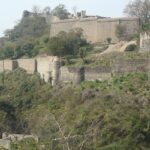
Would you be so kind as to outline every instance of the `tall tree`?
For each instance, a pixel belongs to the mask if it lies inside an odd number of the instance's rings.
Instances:
[[[68,17],[68,11],[65,7],[65,5],[61,4],[60,4],[54,8],[52,12],[53,15],[56,16],[61,19],[67,19]]]
[[[124,13],[128,15],[129,16],[135,17],[139,17],[141,19],[142,23],[142,25],[143,27],[148,26],[150,25],[150,0],[134,0],[130,2],[129,2],[125,8],[124,11]]]
[[[32,9],[32,11],[34,14],[35,15],[39,14],[40,12],[41,14],[41,10],[39,6],[35,5],[34,5]]]
[[[48,14],[46,15],[50,15],[51,11],[51,8],[48,6],[47,6],[43,9],[43,13]]]

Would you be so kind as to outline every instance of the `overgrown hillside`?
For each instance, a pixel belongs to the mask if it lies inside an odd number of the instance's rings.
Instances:
[[[37,150],[41,149],[41,145],[45,144],[45,150],[65,150],[69,148],[72,150],[117,150],[144,150],[149,149],[150,145],[150,98],[148,76],[145,74],[127,74],[129,75],[115,77],[111,80],[102,82],[98,81],[84,82],[80,85],[74,85],[70,84],[57,86],[52,88],[49,84],[40,79],[38,74],[36,75],[27,75],[25,71],[18,69],[13,72],[1,74],[0,87],[0,126],[1,132],[17,133],[36,134],[40,140],[39,144],[32,140],[26,140],[12,146],[17,150]]]
[[[82,51],[87,51],[92,48],[91,47],[91,46],[87,41],[83,35],[83,33],[82,29],[78,28],[79,29],[73,29],[68,32],[63,31],[59,33],[54,37],[50,38],[50,32],[51,22],[54,16],[60,19],[67,19],[69,14],[70,14],[63,4],[61,4],[55,7],[51,12],[49,7],[47,7],[41,11],[35,6],[31,12],[24,10],[22,16],[21,20],[19,20],[17,24],[11,29],[7,29],[4,33],[4,37],[0,38],[0,60],[3,59],[14,59],[23,58],[21,57],[29,58],[34,57],[38,55],[52,55],[64,57],[68,57],[68,55],[72,55],[70,56],[75,57],[78,55],[82,55],[81,57],[82,57],[84,52]]]

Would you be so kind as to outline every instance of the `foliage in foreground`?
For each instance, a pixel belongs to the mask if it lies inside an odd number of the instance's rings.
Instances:
[[[66,85],[61,85],[51,88],[50,85],[41,80],[38,75],[28,75],[22,70],[17,70],[11,73],[5,73],[5,82],[0,87],[0,120],[1,132],[5,131],[10,132],[34,134],[38,135],[40,139],[40,144],[45,145],[45,149],[62,150],[66,150],[69,146],[71,150],[114,150],[127,150],[131,149],[133,150],[148,149],[150,146],[150,130],[149,126],[150,122],[150,94],[149,92],[150,86],[148,82],[148,78],[146,74],[130,74],[118,77],[116,77],[109,81],[84,82],[80,85],[74,85],[70,84]],[[30,150],[35,143],[31,141],[20,143],[22,147],[27,146]],[[17,145],[16,150],[18,150],[19,145]],[[36,143],[37,149],[39,149],[39,147]]]

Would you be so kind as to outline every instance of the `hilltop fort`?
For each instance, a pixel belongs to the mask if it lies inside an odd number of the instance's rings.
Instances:
[[[34,74],[32,73],[38,72],[43,79],[47,82],[49,82],[54,85],[60,82],[66,82],[79,83],[85,80],[89,81],[94,80],[105,80],[110,78],[114,75],[119,73],[134,72],[149,72],[149,59],[143,59],[123,60],[117,59],[111,67],[105,66],[106,67],[98,66],[94,67],[96,68],[90,67],[86,67],[82,66],[74,67],[62,66],[61,60],[57,57],[53,56],[47,57],[38,57],[31,59],[26,59],[6,60],[0,61],[0,71],[2,72],[7,70],[12,71],[18,67],[25,69],[29,73]],[[123,44],[121,43],[121,47],[115,44],[120,42],[120,40],[116,34],[116,30],[118,26],[124,27],[123,30],[123,36],[128,38],[129,41],[140,32],[140,18],[109,18],[98,16],[87,16],[85,11],[81,11],[83,12],[77,13],[77,16],[73,16],[69,14],[68,19],[61,20],[56,17],[49,14],[38,14],[41,16],[46,18],[47,23],[49,23],[50,29],[50,38],[56,36],[59,32],[63,31],[67,32],[71,30],[71,29],[80,28],[83,30],[83,35],[89,42],[94,43],[108,43],[107,38],[111,39],[111,46],[107,48],[109,49],[112,47],[115,49],[121,49],[121,51],[125,51],[126,48],[134,43],[140,47],[140,52],[149,51],[150,49],[150,37],[148,33],[141,33],[139,42],[132,42]],[[27,12],[29,17],[34,17],[34,13]]]
[[[118,25],[123,26],[125,26],[125,33],[127,37],[132,37],[139,32],[140,24],[139,18],[100,18],[96,16],[94,17],[82,17],[70,19],[62,20],[55,20],[51,22],[50,31],[50,37],[56,36],[60,31],[68,31],[75,28],[79,28],[83,29],[83,33],[87,40],[93,43],[103,43],[107,41],[107,38],[111,38],[111,39],[113,43],[117,43],[119,40],[116,35],[116,28]]]

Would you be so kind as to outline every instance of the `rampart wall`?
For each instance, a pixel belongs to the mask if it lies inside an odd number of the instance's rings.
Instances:
[[[142,52],[146,51],[150,51],[150,33],[148,33],[144,32],[146,33],[141,33],[140,36],[140,51]]]
[[[106,80],[110,79],[112,75],[111,73],[112,71],[110,67],[97,67],[93,68],[87,67],[85,69],[85,81],[89,81],[100,80],[98,81]]]
[[[20,134],[11,134],[3,133],[2,136],[2,140],[8,140],[12,142],[20,141],[24,139],[31,138],[35,140],[37,143],[39,141],[38,137],[36,135],[32,135]]]
[[[21,141],[25,139],[32,138],[33,139],[38,143],[39,140],[37,136],[36,135],[32,135],[20,134],[11,134],[3,133],[2,135],[2,139],[0,139],[0,149],[3,148],[8,149],[6,150],[11,150],[11,144],[13,143],[17,143],[15,142]]]
[[[58,81],[63,82],[79,83],[82,81],[92,81],[99,80],[99,81],[111,79],[112,76],[125,74],[132,73],[138,73],[142,72],[149,73],[150,69],[150,63],[149,59],[120,59],[118,58],[112,66],[113,67],[82,67],[82,70],[81,68],[67,67],[61,67],[60,70],[60,80]]]
[[[26,59],[8,60],[1,60],[0,63],[0,72],[7,71],[12,71],[18,67],[23,69],[26,70],[27,73],[32,74],[36,72],[38,72],[43,79],[47,82],[51,82],[52,85],[56,84],[58,80],[59,76],[59,62],[57,57],[50,56],[48,57],[41,57],[30,59]]]
[[[149,69],[150,63],[149,59],[126,59],[128,60],[123,59],[120,59],[116,60],[116,61],[112,69],[112,71],[116,74],[123,74],[137,72],[143,72],[148,73],[150,68]]]
[[[4,148],[8,150],[11,150],[11,142],[8,140],[0,139],[0,148]]]
[[[63,83],[68,82],[75,83],[75,84],[79,83],[84,80],[85,80],[84,77],[85,74],[84,69],[83,67],[61,67],[60,70],[59,81],[61,82],[65,82]]]
[[[6,72],[7,70],[12,71],[18,67],[17,61],[15,60],[2,60],[4,61],[0,61],[0,72],[3,72],[4,71],[4,67]]]
[[[110,79],[112,76],[117,75],[129,73],[138,72],[142,72],[149,73],[150,71],[150,63],[149,59],[120,59],[118,58],[112,65],[112,67],[100,67],[102,66],[94,67],[74,67],[60,66],[59,58],[55,57],[38,57],[40,58],[30,59],[9,60],[0,61],[0,71],[8,70],[12,71],[18,67],[25,69],[27,72],[32,74],[36,72],[38,72],[43,79],[47,82],[52,83],[50,84],[54,85],[58,83],[68,82],[73,83],[79,83],[83,81],[106,80]],[[8,65],[3,65],[6,64]]]
[[[37,72],[40,73],[41,77],[47,82],[51,82],[52,85],[56,84],[57,81],[59,77],[58,74],[59,76],[59,62],[57,57],[40,57],[36,59],[37,61]]]
[[[35,59],[19,59],[17,60],[18,64],[18,67],[22,68],[28,72],[26,73],[32,74],[36,72],[37,70],[37,64]]]
[[[83,30],[84,35],[87,40],[92,42],[93,43],[102,42],[102,43],[107,41],[107,38],[110,37],[114,43],[118,42],[118,39],[116,35],[116,29],[117,25],[121,24],[122,25],[126,25],[126,28],[127,34],[132,35],[133,35],[138,32],[139,26],[139,19],[137,18],[123,18],[109,19],[111,18],[103,19],[99,19],[95,17],[94,18],[90,18],[74,19],[69,19],[65,20],[57,21],[51,23],[50,33],[50,37],[56,36],[60,31],[65,31],[67,32],[72,29],[78,28],[82,28]]]

